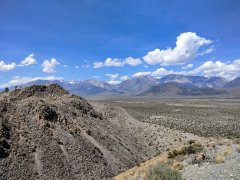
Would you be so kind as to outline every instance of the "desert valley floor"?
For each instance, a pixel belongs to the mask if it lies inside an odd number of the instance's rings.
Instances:
[[[147,144],[157,151],[155,157],[117,176],[116,179],[144,179],[147,170],[160,162],[169,163],[182,171],[184,177],[188,179],[238,179],[240,176],[240,165],[239,161],[240,157],[239,149],[240,125],[240,99],[236,98],[206,98],[192,97],[190,98],[170,98],[148,99],[144,98],[126,99],[117,99],[105,102],[125,109],[134,119],[142,123],[155,128],[150,136],[145,140]],[[176,157],[169,158],[169,149],[179,146],[186,146],[186,138],[196,140],[205,147],[198,155],[192,155],[185,157],[182,154],[178,155],[177,152],[181,152],[181,148],[175,149]],[[143,131],[139,138],[145,137]],[[179,134],[173,134],[176,130]],[[202,156],[204,153],[204,159]]]

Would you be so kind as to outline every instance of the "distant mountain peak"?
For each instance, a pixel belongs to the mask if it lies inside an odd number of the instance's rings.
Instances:
[[[224,87],[229,88],[233,88],[240,87],[240,77],[238,77],[233,80],[227,83]]]
[[[224,86],[227,82],[224,78],[218,77],[213,77],[195,76],[179,75],[177,74],[170,74],[163,77],[159,80],[160,83],[175,82],[181,83],[182,84],[186,84],[198,87],[207,87],[220,88]]]
[[[226,94],[228,93],[224,90],[218,90],[211,88],[202,88],[191,86],[187,86],[183,84],[176,82],[168,82],[166,83],[160,84],[152,87],[148,89],[148,90],[144,92],[139,94],[139,96],[145,96],[149,95],[160,96],[182,96],[194,96],[211,95],[221,95]]]
[[[101,81],[96,79],[92,79],[80,81],[75,81],[53,80],[37,80],[29,82],[20,86],[24,87],[34,85],[38,85],[51,84],[55,83],[68,90],[69,92],[83,96],[88,95],[116,94],[123,95],[136,95],[145,92],[155,86],[160,85],[166,88],[171,86],[175,86],[177,88],[183,88],[216,89],[229,88],[236,87],[240,87],[240,77],[232,81],[228,82],[224,78],[218,77],[191,76],[176,74],[170,74],[158,79],[149,75],[134,77],[121,82],[120,84],[114,85],[108,83],[104,81]],[[211,91],[203,91],[206,93]],[[12,86],[11,89],[15,89]]]

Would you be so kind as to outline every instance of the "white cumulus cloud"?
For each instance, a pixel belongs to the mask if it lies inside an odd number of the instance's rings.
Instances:
[[[42,71],[47,73],[51,73],[55,72],[55,69],[57,65],[61,65],[60,64],[56,59],[52,58],[49,62],[49,60],[44,60],[43,65],[42,63],[43,68]]]
[[[113,66],[118,67],[123,66],[121,60],[116,58],[112,59],[113,58],[107,58],[104,63],[104,66]]]
[[[142,61],[138,58],[129,57],[124,59],[114,58],[108,58],[103,62],[95,62],[93,65],[94,68],[109,67],[123,67],[125,65],[136,66],[142,64]]]
[[[30,54],[30,55],[26,57],[23,61],[21,61],[19,66],[28,66],[33,65],[37,63],[36,59],[34,58],[34,54]]]
[[[215,50],[213,46],[211,46],[211,47],[202,52],[201,52],[197,55],[202,56],[204,56],[202,55],[208,54],[214,51]]]
[[[106,81],[110,84],[115,85],[121,83],[121,81],[115,80],[109,80],[111,81]]]
[[[137,77],[141,76],[150,75],[157,78],[160,78],[166,75],[170,74],[189,75],[200,75],[210,77],[215,76],[222,77],[226,79],[231,80],[235,78],[240,76],[240,59],[238,59],[231,62],[227,63],[226,63],[219,61],[207,61],[200,66],[195,68],[195,69],[188,71],[187,70],[181,71],[168,70],[164,68],[159,68],[154,71],[150,72],[151,71],[145,72],[138,72],[134,74],[133,73],[133,77]],[[194,67],[190,64],[185,67],[189,67],[187,69],[191,67]]]
[[[0,71],[3,71],[4,72],[12,70],[16,68],[16,63],[12,63],[8,64],[3,61],[0,61]]]
[[[193,64],[189,64],[187,65],[182,67],[182,69],[189,69],[193,67]]]
[[[95,62],[93,65],[94,68],[99,68],[104,67],[104,63],[100,62]]]
[[[119,75],[120,74],[106,74],[106,76],[110,77],[112,79],[117,79]]]
[[[192,74],[186,71],[179,71],[167,70],[163,68],[160,68],[156,70],[151,73],[151,75],[157,78],[160,78],[169,74],[173,74],[184,75],[195,75],[193,74]]]
[[[93,65],[94,68],[100,68],[105,66],[106,67],[113,67],[111,66],[115,67],[119,67],[123,66],[122,62],[118,59],[117,58],[113,59],[112,58],[108,58],[103,62],[95,62]]]
[[[166,75],[169,74],[173,73],[173,71],[169,71],[164,68],[160,68],[156,70],[151,73],[152,76],[157,77],[161,77]]]
[[[156,64],[160,64],[165,66],[170,65],[183,64],[190,61],[201,54],[202,53],[209,53],[212,51],[210,50],[206,50],[202,52],[199,52],[201,47],[208,45],[212,43],[212,41],[202,37],[198,36],[196,33],[192,32],[187,32],[180,34],[177,38],[176,44],[175,48],[169,48],[165,50],[156,49],[153,51],[148,52],[143,58],[143,60],[147,63],[152,65]]]
[[[10,81],[4,84],[0,85],[1,88],[14,86],[16,85],[20,85],[30,82],[38,80],[63,80],[63,78],[61,77],[50,76],[44,77],[24,77],[14,76]]]
[[[199,73],[205,76],[218,76],[223,77],[228,79],[232,79],[238,76],[240,76],[240,59],[237,59],[230,63],[226,63],[219,61],[213,62],[215,61],[208,61],[206,62],[202,65],[191,72],[189,73]]]
[[[147,72],[138,72],[134,74],[133,73],[133,77],[138,77],[142,76],[151,75],[151,72],[149,71]]]
[[[142,64],[142,61],[138,58],[136,58],[136,59],[132,57],[130,57],[126,58],[123,62],[123,64],[127,64],[131,66],[136,66]]]
[[[114,84],[112,85],[117,84],[122,83],[120,82],[122,81],[118,80],[119,74],[106,74],[104,75],[110,78],[110,80],[106,82],[110,83],[108,84]]]
[[[124,81],[129,79],[129,77],[125,75],[126,76],[121,76],[120,79]]]

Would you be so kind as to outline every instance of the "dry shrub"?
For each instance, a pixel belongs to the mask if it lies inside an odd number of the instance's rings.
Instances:
[[[170,166],[166,164],[163,164],[159,163],[154,167],[148,170],[148,171],[145,177],[143,178],[146,180],[183,180],[182,174],[178,171],[174,169]]]
[[[234,140],[235,145],[236,144],[240,144],[240,138],[238,138]]]
[[[176,149],[172,151],[171,150],[168,154],[168,158],[173,158],[180,155],[195,154],[202,151],[203,150],[203,146],[199,143],[192,142],[191,144],[189,143],[190,145],[185,146],[180,149]]]
[[[225,161],[224,156],[221,154],[217,154],[215,157],[215,162],[219,164],[222,163],[226,162]]]
[[[188,142],[190,145],[195,143],[195,140],[189,140]]]
[[[177,161],[174,161],[172,165],[172,168],[176,170],[182,170],[184,168],[183,164]]]
[[[232,153],[232,147],[230,146],[226,146],[224,149],[223,155],[224,153],[224,155],[228,155]]]

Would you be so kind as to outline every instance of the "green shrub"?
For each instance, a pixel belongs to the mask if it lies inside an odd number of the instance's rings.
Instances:
[[[9,92],[9,88],[7,86],[4,91],[5,93]]]
[[[147,180],[183,180],[182,175],[179,171],[172,169],[171,166],[170,166],[166,164],[159,164],[154,167],[148,170],[148,171],[145,178]]]

